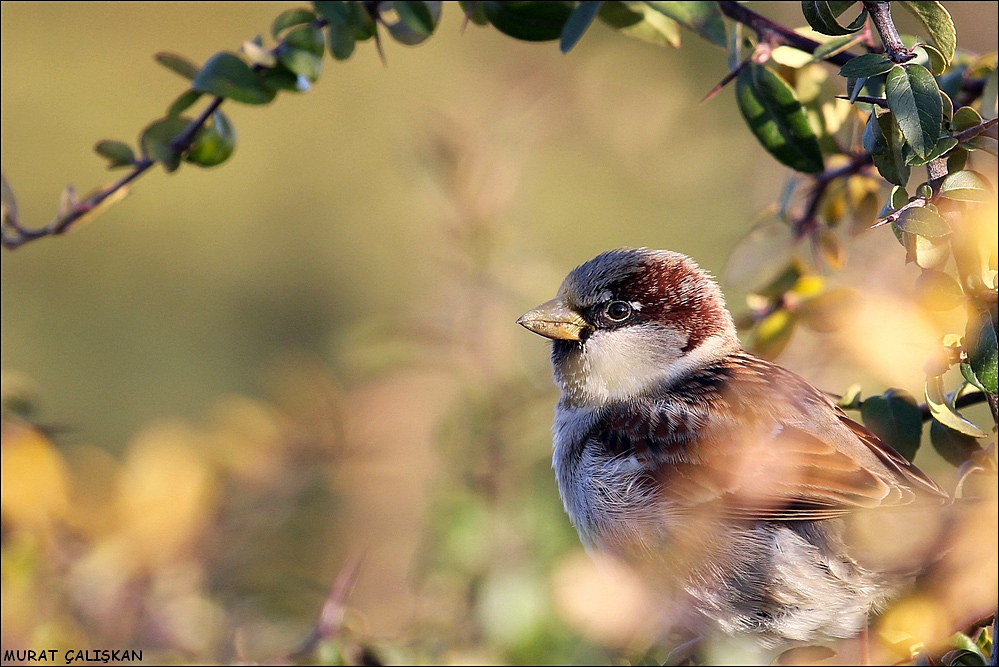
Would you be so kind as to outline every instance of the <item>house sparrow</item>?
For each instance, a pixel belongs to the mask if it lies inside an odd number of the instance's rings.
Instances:
[[[552,362],[561,397],[555,413],[553,465],[564,506],[586,547],[618,556],[639,570],[701,634],[714,628],[730,634],[750,635],[759,647],[770,649],[853,637],[866,628],[868,615],[902,590],[932,546],[906,541],[948,497],[936,484],[798,375],[743,350],[718,284],[690,258],[677,252],[645,249],[619,249],[604,253],[572,270],[553,299],[523,315],[517,323],[553,341]]]

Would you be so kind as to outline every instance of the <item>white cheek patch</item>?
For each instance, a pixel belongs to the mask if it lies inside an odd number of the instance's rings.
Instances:
[[[661,376],[664,367],[679,357],[685,340],[677,332],[660,330],[652,338],[648,329],[633,326],[613,330],[596,332],[586,341],[584,355],[589,362],[589,371],[586,386],[587,393],[606,399],[621,398],[634,395],[651,385]]]
[[[599,405],[611,401],[628,399],[644,393],[657,386],[669,386],[687,374],[723,357],[738,348],[738,342],[731,337],[722,335],[708,337],[695,349],[682,352],[688,336],[672,329],[637,326],[595,332],[585,343],[581,354],[567,361],[564,368],[557,369],[563,392],[571,403],[579,405]]]

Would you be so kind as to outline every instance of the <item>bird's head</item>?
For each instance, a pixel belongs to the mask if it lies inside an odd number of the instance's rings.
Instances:
[[[524,314],[517,322],[527,329],[553,340],[552,358],[557,383],[562,387],[564,401],[573,405],[597,405],[638,396],[657,386],[674,384],[681,377],[740,349],[735,327],[718,284],[689,257],[672,251],[623,248],[602,253],[569,273],[555,298]]]

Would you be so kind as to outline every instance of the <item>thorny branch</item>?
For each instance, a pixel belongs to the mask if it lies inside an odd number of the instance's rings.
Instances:
[[[113,196],[126,193],[130,184],[152,168],[157,163],[148,155],[143,155],[124,177],[71,206],[68,212],[60,215],[47,225],[37,229],[30,229],[23,227],[14,212],[6,211],[0,232],[0,243],[7,249],[15,249],[35,239],[62,234],[70,230],[75,223]],[[222,97],[214,97],[209,105],[170,144],[171,149],[177,153],[182,153],[190,149],[198,133],[226,99]],[[327,19],[319,17],[311,23],[317,27],[325,27],[328,23]],[[261,68],[256,64],[253,71],[257,71]]]
[[[954,134],[953,138],[960,143],[981,135],[991,136],[995,134],[995,129],[999,119],[993,118]],[[929,198],[917,196],[885,217],[878,219],[871,225],[871,229],[898,221],[902,214],[909,209],[923,207],[930,203]],[[928,175],[931,182],[939,182],[946,174],[946,155],[930,162],[927,166]]]
[[[55,218],[52,222],[38,229],[24,228],[12,211],[7,215],[0,230],[0,242],[6,249],[14,249],[39,238],[63,234],[71,229],[75,223],[114,196],[123,194],[132,183],[151,169],[157,163],[149,156],[144,154],[124,177],[71,206],[69,211]],[[821,46],[818,42],[807,38],[735,2],[718,2],[722,12],[734,20],[744,24],[756,31],[760,39],[771,46],[787,45],[811,53]],[[182,153],[190,148],[196,136],[214,112],[224,102],[224,98],[216,97],[210,104],[177,138],[170,146],[176,151]],[[827,61],[841,66],[854,56],[842,52],[830,56]],[[325,27],[328,22],[322,17],[313,22],[318,27]],[[371,3],[365,2],[365,7],[370,13],[373,8]]]
[[[885,53],[892,62],[900,64],[912,59],[916,56],[906,48],[895,26],[891,16],[890,3],[882,0],[871,1],[865,0],[863,3],[868,12],[885,48]]]
[[[812,54],[822,46],[819,42],[803,36],[786,27],[775,22],[734,1],[723,1],[717,2],[722,13],[734,20],[747,26],[756,32],[761,42],[765,42],[772,47],[787,46]],[[844,51],[827,57],[825,61],[842,66],[855,56]]]
[[[364,556],[364,552],[357,552],[348,559],[339,572],[333,584],[316,622],[310,633],[299,648],[288,657],[294,661],[298,661],[310,655],[322,642],[336,637],[342,629],[347,599],[352,591],[357,579]]]
[[[105,188],[99,190],[89,197],[73,205],[67,213],[58,217],[44,227],[33,230],[22,227],[15,217],[8,215],[1,230],[3,247],[14,249],[32,240],[46,236],[62,234],[69,230],[75,222],[120,191],[125,189],[134,181],[157,163],[150,156],[144,155],[123,178]],[[188,125],[185,129],[171,144],[171,148],[178,153],[182,153],[190,148],[198,132],[225,99],[217,96],[202,113]]]

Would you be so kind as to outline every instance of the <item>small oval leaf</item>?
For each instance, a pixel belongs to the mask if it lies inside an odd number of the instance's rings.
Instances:
[[[659,12],[653,10],[642,3],[632,4],[615,1],[603,2],[599,16],[602,21],[620,32],[630,37],[662,46],[668,45],[679,49],[680,43],[679,27],[676,22]]]
[[[854,78],[871,77],[888,72],[895,64],[886,56],[882,54],[872,53],[866,54],[854,57],[841,67],[839,74],[844,77]]]
[[[140,145],[144,153],[154,160],[161,163],[167,172],[174,172],[180,164],[181,154],[173,148],[172,144],[178,136],[182,134],[193,120],[189,118],[176,116],[168,117],[155,121],[145,128],[140,138]]]
[[[953,60],[956,47],[956,30],[950,14],[940,2],[932,1],[903,1],[898,3],[916,17],[924,26],[948,64]]]
[[[94,145],[94,151],[109,161],[108,167],[111,169],[130,166],[134,164],[136,160],[135,155],[131,147],[127,144],[123,142],[114,140],[103,140]]]
[[[736,93],[740,111],[753,133],[768,152],[785,165],[805,173],[820,173],[824,167],[821,151],[815,134],[802,106],[795,96],[793,89],[777,75],[762,65],[751,64],[744,68],[737,78]]]
[[[823,0],[815,0],[813,1],[802,1],[801,6],[805,19],[814,30],[820,33],[833,36],[847,35],[858,31],[865,25],[867,14],[866,8],[847,26],[842,26],[836,18],[855,2],[830,2]]]
[[[203,94],[197,91],[191,90],[187,90],[178,97],[167,109],[167,116],[179,116],[199,100]]]
[[[953,309],[965,303],[965,297],[957,281],[948,274],[933,270],[924,270],[915,282],[915,292],[916,298],[921,305],[929,310],[940,311]]]
[[[697,1],[691,2],[669,1],[671,2],[646,2],[645,4],[654,10],[659,12],[718,47],[727,48],[727,37],[725,25],[721,12],[716,2]]]
[[[933,418],[942,424],[960,433],[976,438],[986,438],[988,434],[958,413],[950,404],[945,397],[943,389],[943,378],[939,375],[931,375],[927,377],[924,391],[927,405]]]
[[[278,15],[272,23],[271,32],[274,39],[278,40],[282,32],[294,26],[310,23],[316,19],[316,15],[313,11],[303,8],[294,8],[285,11]]]
[[[927,69],[917,64],[909,63],[904,65],[896,65],[888,72],[885,92],[889,108],[892,112],[907,143],[918,156],[924,157],[932,150],[940,136],[943,114],[942,104],[937,85],[933,77]]]
[[[971,455],[982,449],[976,438],[952,429],[933,419],[930,426],[930,436],[931,444],[941,457],[953,466],[958,467],[968,460]]]
[[[225,115],[220,111],[215,111],[212,115],[211,123],[205,127],[198,134],[196,139],[184,157],[186,161],[200,166],[207,167],[215,166],[224,162],[232,155],[236,142],[236,136],[235,131]]]
[[[861,402],[861,414],[864,424],[882,440],[911,462],[914,458],[919,448],[922,430],[922,418],[920,410],[913,396],[903,390],[891,389],[880,396],[873,396]]]
[[[965,339],[968,352],[968,362],[977,380],[977,384],[984,388],[988,393],[994,394],[999,393],[999,353],[997,349],[997,318],[993,303],[993,312],[981,311],[974,317],[969,318],[967,326]]]
[[[274,99],[275,91],[265,86],[250,67],[235,54],[228,52],[220,52],[211,57],[202,68],[192,82],[192,88],[197,91],[248,104],[266,104]]]
[[[870,150],[875,165],[882,177],[894,184],[903,187],[907,184],[910,174],[910,167],[906,164],[902,151],[904,139],[891,113],[880,113],[873,111],[867,127],[871,130],[871,136],[875,138],[873,145],[879,151]],[[865,143],[867,140],[867,129],[865,129]],[[880,144],[876,139],[880,136]]]
[[[990,201],[993,196],[989,182],[983,175],[971,170],[963,170],[948,174],[940,184],[940,195],[952,200],[978,203]]]
[[[198,66],[186,58],[178,54],[167,52],[161,52],[154,55],[155,60],[172,71],[189,80],[194,79],[199,70]]]
[[[260,74],[260,78],[263,84],[276,92],[280,90],[295,92],[302,92],[299,87],[299,75],[287,69],[286,67],[279,63],[275,67],[262,70]]]
[[[981,116],[973,107],[967,106],[961,106],[954,114],[951,123],[952,128],[955,132],[959,132],[981,124],[983,120]]]
[[[517,39],[528,41],[545,41],[554,40],[560,37],[565,24],[574,8],[574,3],[558,1],[525,1],[515,2],[483,1],[483,9],[491,24],[501,32]]]
[[[399,1],[391,3],[399,15],[400,21],[406,25],[414,32],[425,38],[430,36],[434,32],[440,17],[440,2]]]
[[[290,30],[275,51],[282,65],[295,74],[303,76],[312,82],[317,81],[322,71],[322,60],[325,50],[325,42],[322,32],[318,27],[311,25],[304,25]]]
[[[951,230],[946,220],[928,206],[924,207],[912,207],[902,212],[897,224],[899,229],[908,233],[930,238],[942,237],[950,234]]]

